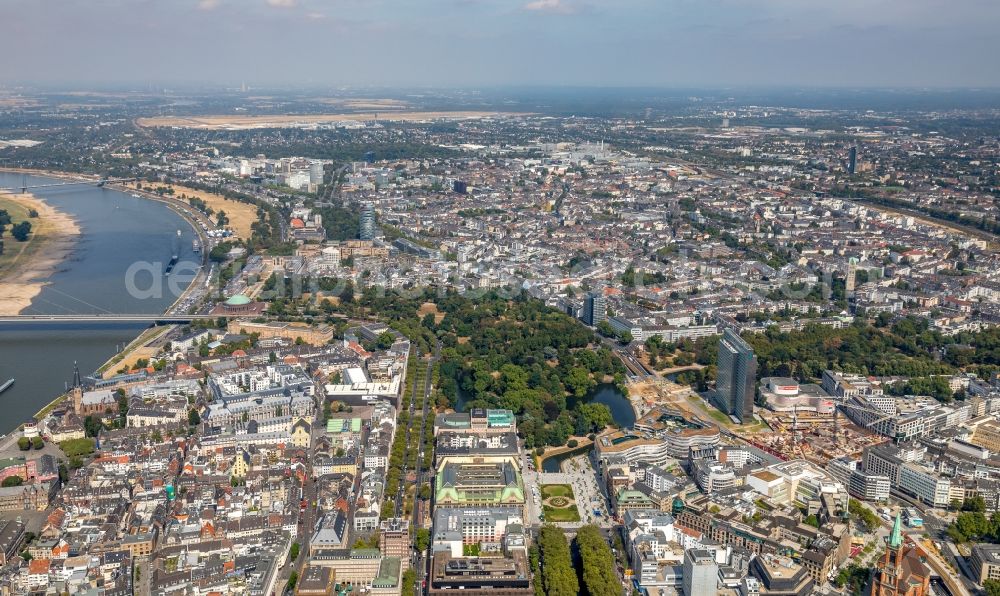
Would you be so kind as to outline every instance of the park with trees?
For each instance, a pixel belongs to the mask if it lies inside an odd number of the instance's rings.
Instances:
[[[988,517],[985,512],[986,508],[985,500],[979,496],[964,499],[960,506],[957,502],[952,505],[961,510],[961,511],[952,523],[947,527],[947,533],[951,539],[960,544],[967,542],[982,542],[994,544],[1000,544],[1000,512],[995,512]]]
[[[607,406],[588,401],[588,397],[598,384],[623,373],[623,366],[610,349],[600,344],[594,333],[576,320],[533,299],[519,297],[512,300],[489,298],[475,302],[463,300],[450,304],[448,299],[438,306],[447,314],[436,328],[443,345],[440,372],[441,393],[447,402],[438,405],[456,406],[461,401],[465,407],[508,408],[518,416],[520,430],[527,447],[565,445],[569,438],[600,431],[613,422]]]
[[[585,436],[614,423],[608,406],[590,401],[591,394],[600,383],[624,380],[624,367],[612,351],[602,344],[596,334],[577,320],[523,293],[507,296],[492,292],[472,298],[450,290],[439,293],[431,289],[411,294],[365,288],[359,293],[352,288],[350,301],[342,295],[336,310],[351,317],[376,317],[409,339],[421,353],[430,353],[439,341],[441,346],[435,407],[466,409],[475,407],[511,409],[518,418],[518,426],[528,448],[565,445],[571,436]],[[443,318],[418,313],[426,303],[433,303]],[[327,279],[320,286],[337,287],[338,281]]]
[[[965,371],[986,379],[1000,369],[1000,329],[993,328],[975,332],[964,332],[949,336],[932,329],[926,319],[906,317],[893,321],[888,317],[879,316],[870,321],[860,318],[850,325],[838,328],[817,323],[807,324],[803,329],[784,332],[773,326],[761,332],[744,336],[758,358],[757,377],[778,376],[791,377],[803,382],[817,382],[826,369],[864,375],[907,377],[903,380],[886,388],[892,394],[930,395],[945,403],[959,397],[948,386],[948,376]],[[714,380],[717,351],[717,336],[668,343],[656,338],[647,339],[644,346],[651,363],[657,366],[683,366],[697,363],[705,368],[679,373],[678,382],[694,385],[702,391]]]

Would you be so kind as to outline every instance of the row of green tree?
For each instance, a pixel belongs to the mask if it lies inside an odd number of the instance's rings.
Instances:
[[[580,528],[577,532],[575,544],[580,564],[574,565],[571,549],[563,530],[550,524],[541,527],[537,548],[530,552],[532,570],[536,572],[535,582],[536,594],[551,596],[575,596],[582,593],[591,596],[615,596],[621,593],[621,585],[616,570],[616,563],[610,547],[597,526],[587,525]]]
[[[44,439],[40,436],[36,436],[31,438],[25,437],[20,437],[17,442],[18,448],[22,451],[27,451],[31,449],[39,450],[44,448]]]
[[[935,376],[933,377],[913,377],[904,382],[897,383],[889,386],[889,393],[896,395],[925,395],[932,396],[941,401],[946,402],[952,400],[955,392],[950,388],[948,376]]]
[[[27,221],[23,221],[12,225],[12,219],[7,210],[0,209],[0,238],[2,238],[8,225],[11,225],[11,236],[16,240],[22,242],[27,240],[32,228],[31,222]],[[31,210],[32,217],[37,217],[37,211]]]
[[[1000,329],[994,328],[948,336],[930,328],[927,319],[908,317],[893,321],[887,317],[878,317],[872,325],[863,320],[839,329],[817,323],[808,324],[803,330],[783,332],[773,327],[762,333],[745,336],[758,358],[758,376],[789,376],[804,382],[818,381],[826,369],[866,375],[910,377],[907,381],[890,386],[889,391],[894,394],[930,395],[942,401],[951,401],[956,395],[949,386],[948,377],[963,369],[986,377],[1000,369]],[[646,340],[645,347],[652,363],[658,366],[668,365],[681,366],[696,363],[708,367],[700,371],[688,371],[678,376],[678,382],[696,385],[703,391],[714,377],[717,354],[717,338],[713,337],[669,343],[653,337]]]
[[[950,524],[947,531],[949,536],[957,542],[986,542],[995,544],[1000,543],[1000,513],[993,513],[988,519],[984,512],[964,512],[958,515],[955,521]]]
[[[342,163],[363,160],[372,150],[372,145],[368,143],[357,143],[343,138],[339,135],[331,134],[320,142],[314,138],[304,139],[300,142],[292,142],[268,145],[268,155],[276,158],[296,156],[318,159],[327,159]],[[451,157],[459,154],[457,150],[417,141],[411,142],[379,142],[375,159],[382,160],[437,158]],[[249,141],[234,150],[237,155],[254,156],[260,153],[261,148]]]
[[[282,232],[282,225],[286,214],[278,207],[249,194],[235,190],[223,185],[213,186],[192,181],[187,181],[183,183],[193,189],[219,194],[227,199],[253,205],[257,208],[257,219],[251,225],[251,237],[247,242],[247,249],[251,254],[265,252],[273,254],[291,254],[295,246],[284,242]],[[228,219],[223,211],[221,217],[217,217],[217,222],[220,226],[226,224]]]
[[[987,579],[983,581],[983,586],[986,596],[1000,596],[1000,580],[991,579]]]
[[[924,377],[954,372],[952,367],[935,359],[929,350],[917,344],[910,333],[900,333],[893,329],[879,329],[859,320],[855,324],[839,329],[819,324],[810,324],[800,331],[781,332],[775,328],[745,338],[753,347],[758,359],[758,373],[762,376],[788,376],[806,380],[819,379],[825,368],[868,375]]]
[[[580,587],[576,572],[573,566],[569,545],[562,530],[552,525],[546,525],[541,528],[539,535],[539,547],[541,558],[541,584],[547,596],[577,596],[580,592]]]
[[[328,206],[314,207],[314,213],[319,214],[328,239],[340,241],[359,238],[360,228],[360,206],[355,204],[345,205],[334,204]]]
[[[848,511],[850,516],[861,529],[867,532],[873,532],[878,529],[881,525],[879,518],[874,512],[859,501],[853,498],[849,500]]]
[[[922,212],[935,219],[952,222],[971,227],[994,234],[1000,234],[1000,220],[994,217],[990,217],[985,214],[979,216],[967,215],[958,210],[951,210],[930,206],[929,204],[895,198],[879,192],[867,189],[861,189],[852,187],[840,192],[837,196],[855,196],[863,198],[869,202],[879,205]]]
[[[610,548],[597,526],[588,525],[578,529],[576,541],[580,557],[582,582],[586,592],[592,596],[616,596],[621,593],[621,587],[615,567],[615,560]]]

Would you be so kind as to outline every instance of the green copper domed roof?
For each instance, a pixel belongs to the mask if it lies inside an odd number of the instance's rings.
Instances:
[[[685,507],[685,503],[679,496],[675,496],[672,501],[672,505],[671,509],[673,514],[676,515],[684,511]]]
[[[241,306],[249,304],[251,301],[248,297],[242,294],[236,294],[228,299],[225,304],[229,306]]]

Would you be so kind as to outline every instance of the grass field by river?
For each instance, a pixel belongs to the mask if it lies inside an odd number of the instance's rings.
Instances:
[[[22,202],[13,200],[13,195],[5,193],[0,193],[0,210],[7,211],[11,218],[11,223],[7,225],[3,235],[4,245],[4,251],[0,256],[0,279],[4,276],[12,266],[23,259],[27,259],[38,247],[40,243],[33,242],[35,236],[44,236],[45,226],[36,218],[29,218],[28,209]],[[11,235],[11,226],[26,220],[32,224],[32,234],[27,242],[18,242]]]
[[[0,314],[16,314],[30,305],[33,299],[40,291],[49,275],[60,265],[72,249],[73,240],[79,233],[79,228],[71,217],[54,209],[46,203],[29,194],[14,194],[0,192],[0,209],[6,210],[11,217],[11,223],[7,227],[3,237],[4,249],[0,259]],[[26,241],[17,241],[11,234],[11,227],[23,221],[31,222],[31,231]],[[37,211],[37,217],[30,217],[30,210]]]

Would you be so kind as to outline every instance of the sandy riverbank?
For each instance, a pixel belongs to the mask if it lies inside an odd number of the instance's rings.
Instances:
[[[80,230],[75,220],[67,214],[57,210],[31,194],[14,194],[0,191],[0,209],[7,207],[9,212],[20,209],[23,214],[32,209],[38,212],[38,217],[28,219],[32,224],[32,230],[27,241],[19,242],[11,237],[9,227],[4,236],[4,253],[0,258],[0,315],[15,315],[27,308],[48,282],[48,278],[57,270],[72,251]],[[12,214],[15,223],[24,220],[25,216]]]
[[[208,239],[199,223],[199,217],[206,219],[202,216],[197,216],[194,211],[187,211],[186,204],[182,206],[180,200],[169,196],[161,196],[145,191],[137,191],[134,187],[127,184],[117,184],[111,183],[106,187],[120,192],[133,193],[138,193],[146,199],[159,202],[165,205],[187,222],[198,236],[199,240],[203,246],[208,245]],[[85,174],[35,169],[0,167],[0,172],[19,173],[58,179],[70,182],[94,183],[98,180],[98,176]],[[188,287],[171,307],[168,312],[184,299],[204,281],[203,277],[208,271],[203,271]],[[42,283],[21,308],[26,307],[34,297],[46,283]],[[231,201],[220,196],[219,201],[225,201],[226,207],[231,202],[236,205],[251,208],[245,204]],[[4,269],[2,265],[4,258],[0,255],[0,282],[4,281]],[[0,315],[9,314],[19,314],[16,312],[8,313],[4,305],[0,305]],[[4,300],[4,292],[0,290],[0,301]],[[33,228],[37,224],[36,220],[32,220]],[[75,228],[75,234],[79,235],[79,230]],[[3,195],[4,191],[0,191],[0,196],[11,196]],[[174,187],[184,189],[187,187]]]

